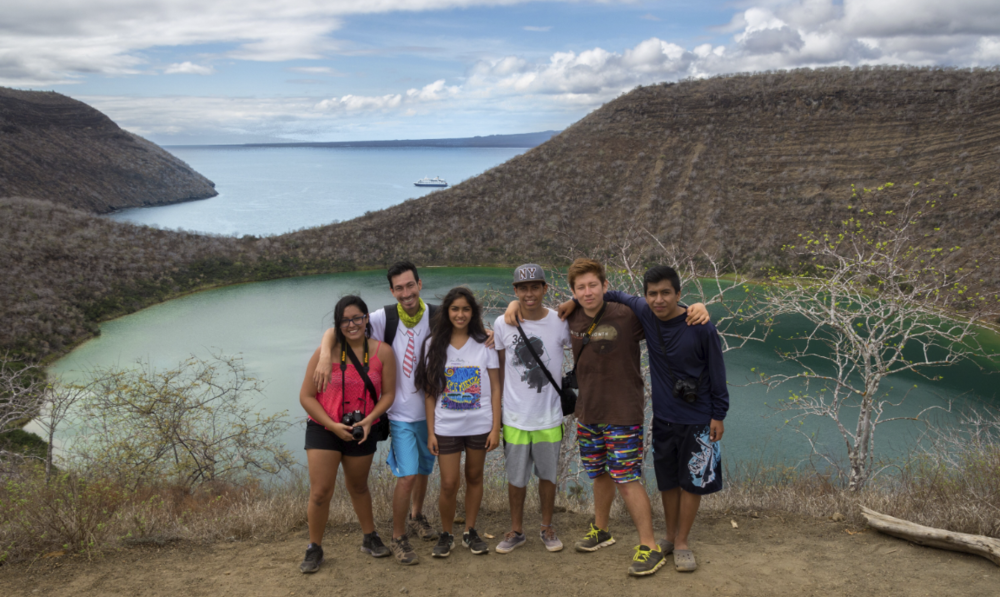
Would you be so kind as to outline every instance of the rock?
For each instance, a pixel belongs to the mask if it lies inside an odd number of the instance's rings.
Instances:
[[[835,512],[830,518],[832,521],[837,522],[843,522],[847,519],[846,518],[843,514],[839,512]]]

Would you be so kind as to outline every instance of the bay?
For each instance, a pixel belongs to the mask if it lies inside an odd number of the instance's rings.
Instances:
[[[332,320],[333,305],[344,294],[359,294],[372,310],[393,302],[383,270],[296,278],[227,287],[182,297],[103,324],[100,336],[83,344],[52,366],[51,372],[68,380],[85,379],[93,367],[131,366],[140,358],[159,368],[171,368],[193,354],[205,358],[216,352],[241,356],[249,373],[267,384],[259,407],[267,413],[286,411],[295,424],[281,439],[304,464],[303,433],[305,416],[297,399],[309,359]],[[811,456],[804,434],[812,434],[821,450],[841,460],[844,445],[831,422],[810,418],[801,426],[786,413],[776,409],[795,387],[785,387],[769,393],[755,381],[761,370],[770,373],[792,372],[789,365],[777,362],[774,341],[752,345],[725,353],[731,403],[723,446],[729,463],[759,461],[769,465],[793,466],[811,462],[821,469],[824,463]],[[932,383],[913,374],[890,377],[885,386],[893,398],[907,397],[904,406],[892,414],[909,417],[930,406],[946,406],[950,399],[962,404],[984,400],[996,405],[995,377],[970,362],[941,370],[945,380]],[[511,270],[490,268],[422,268],[423,298],[433,303],[454,286],[464,284],[475,290],[509,288]],[[924,427],[909,421],[898,421],[879,428],[876,449],[881,457],[898,459],[910,452]],[[954,415],[938,412],[934,418],[945,422],[954,420]],[[775,331],[775,337],[789,335],[793,324]],[[848,410],[845,423],[852,427]]]
[[[215,183],[219,195],[212,198],[164,206],[126,209],[109,215],[110,219],[158,227],[232,236],[255,235],[273,235],[350,219],[434,192],[439,189],[413,186],[415,181],[426,176],[440,176],[453,186],[525,152],[528,148],[444,148],[422,147],[378,148],[258,148],[210,147],[169,147],[169,151]]]

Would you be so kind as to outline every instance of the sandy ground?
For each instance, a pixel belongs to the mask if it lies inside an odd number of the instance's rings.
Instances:
[[[510,554],[473,555],[458,548],[446,559],[431,559],[432,543],[415,542],[421,564],[405,568],[390,558],[376,560],[360,552],[360,530],[355,524],[331,528],[324,543],[327,558],[320,572],[305,576],[297,570],[308,538],[304,529],[272,542],[238,542],[207,545],[176,543],[161,547],[135,547],[88,560],[86,556],[56,556],[0,567],[0,595],[140,595],[283,596],[332,595],[350,597],[412,595],[853,595],[930,595],[1000,595],[1000,568],[983,558],[916,546],[900,540],[826,520],[775,514],[747,517],[703,512],[691,536],[700,569],[686,575],[673,570],[672,560],[653,577],[631,578],[625,574],[637,536],[627,523],[619,522],[611,529],[619,543],[591,554],[574,553],[572,543],[585,529],[589,518],[581,514],[557,513],[555,522],[567,549],[559,553],[547,553],[532,531],[528,544]],[[489,542],[495,546],[509,523],[504,514],[486,514],[480,519],[479,530],[497,536]]]

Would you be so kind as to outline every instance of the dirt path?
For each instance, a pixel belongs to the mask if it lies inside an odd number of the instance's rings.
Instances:
[[[414,567],[401,567],[392,558],[376,560],[359,552],[360,531],[356,525],[345,525],[332,530],[325,541],[327,559],[320,573],[302,576],[297,568],[306,544],[306,531],[291,533],[279,541],[204,545],[176,544],[159,548],[133,548],[89,561],[83,556],[45,557],[34,562],[0,567],[0,595],[91,596],[105,595],[278,596],[334,595],[344,597],[415,595],[622,595],[822,595],[991,596],[1000,595],[1000,568],[982,558],[916,546],[866,530],[858,533],[841,523],[776,514],[752,518],[707,513],[698,520],[691,538],[701,567],[694,574],[675,573],[670,562],[653,577],[637,579],[625,576],[636,536],[623,522],[612,528],[619,543],[593,554],[574,553],[569,547],[561,553],[547,553],[532,533],[528,544],[508,555],[474,556],[458,548],[444,561],[430,558],[431,543],[415,545],[422,562]],[[586,515],[559,513],[555,522],[568,546],[587,525]],[[505,515],[486,515],[478,528],[499,538],[508,525]]]

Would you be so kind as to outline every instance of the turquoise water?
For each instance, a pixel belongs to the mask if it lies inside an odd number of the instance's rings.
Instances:
[[[71,379],[85,377],[88,368],[118,364],[124,367],[144,358],[159,367],[172,367],[192,354],[205,357],[213,351],[242,356],[250,374],[267,383],[261,407],[268,412],[287,411],[297,424],[282,439],[303,460],[301,424],[305,418],[298,401],[298,392],[306,372],[306,364],[326,328],[331,324],[333,304],[344,294],[361,294],[372,310],[393,302],[383,271],[297,278],[229,287],[196,294],[164,303],[102,325],[102,335],[84,344],[54,365],[51,371]],[[778,363],[774,351],[777,345],[773,341],[725,353],[731,400],[723,445],[728,459],[761,459],[769,463],[798,464],[809,459],[809,449],[794,423],[785,425],[788,414],[774,410],[780,399],[788,396],[789,387],[767,393],[763,386],[752,383],[761,369],[767,373],[794,372],[791,365]],[[996,405],[995,377],[969,363],[942,370],[945,380],[932,384],[913,374],[892,378],[885,385],[896,398],[908,393],[905,405],[893,413],[897,416],[909,416],[928,406],[945,406],[950,398],[959,401],[984,399]],[[466,284],[474,289],[510,287],[510,272],[505,269],[471,268],[423,268],[424,298],[430,302],[457,284]],[[878,431],[877,453],[889,458],[905,454],[925,427],[907,421],[889,423]],[[832,423],[813,419],[800,428],[816,436],[823,449],[839,457],[845,449]],[[776,330],[776,335],[787,336],[790,328]],[[952,415],[940,414],[936,418],[949,421]]]
[[[524,152],[525,148],[253,148],[181,147],[168,150],[216,184],[219,195],[214,198],[159,207],[127,209],[108,216],[112,219],[167,228],[227,235],[272,235],[349,219],[431,193],[436,189],[412,186],[415,181],[426,176],[440,176],[453,185],[479,174]]]

